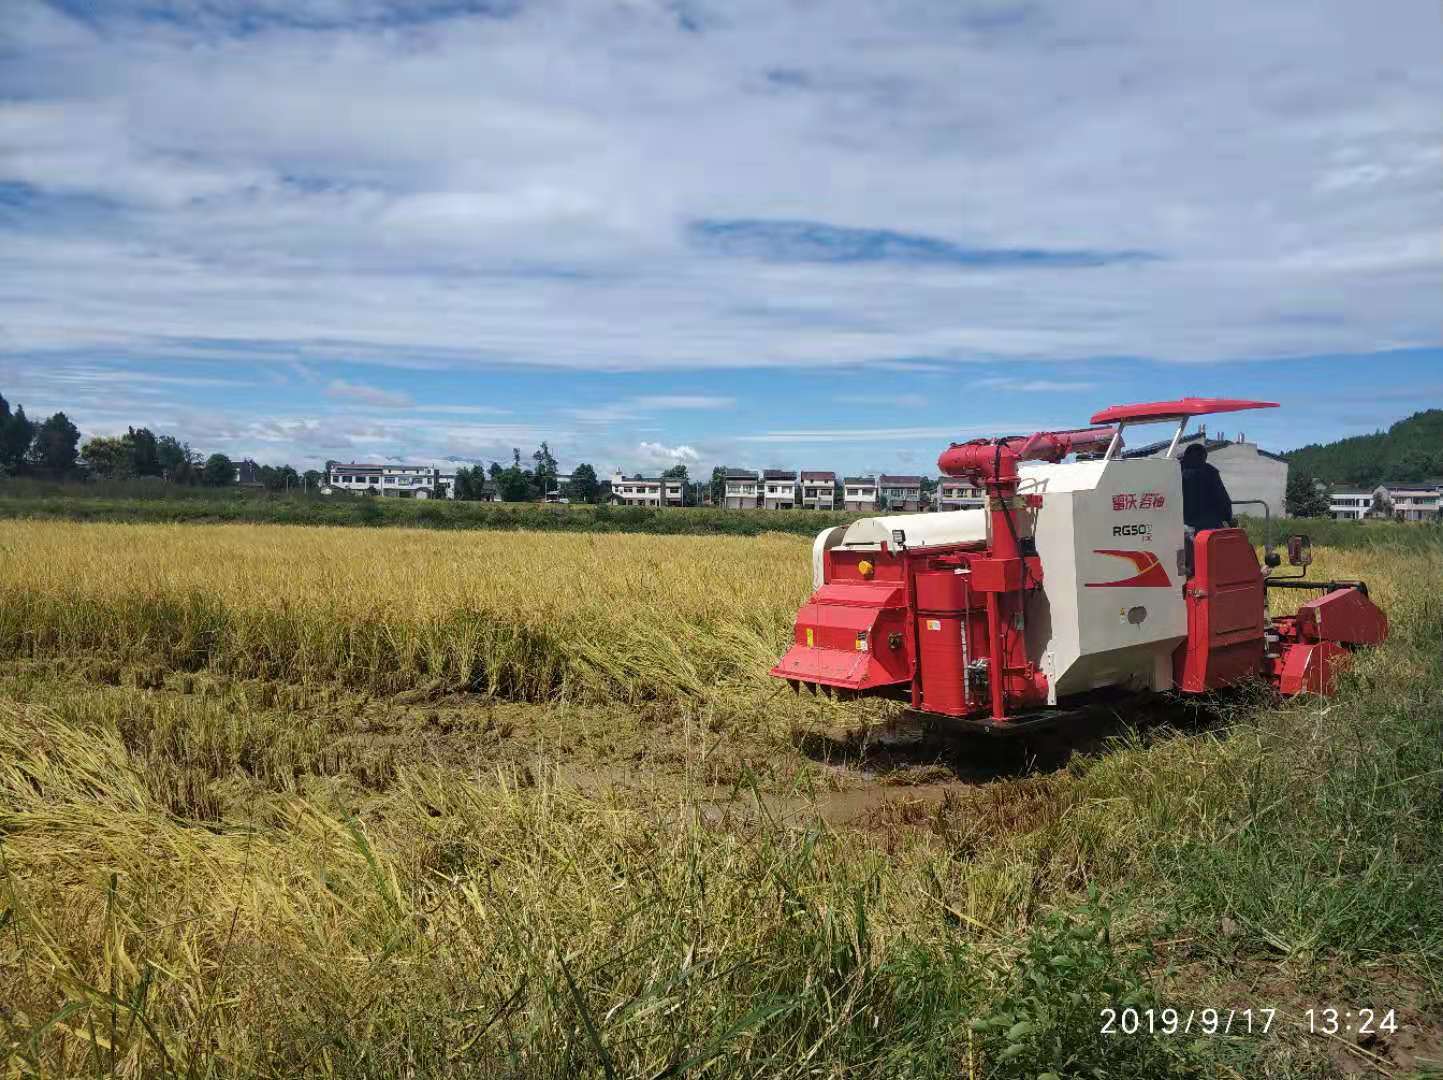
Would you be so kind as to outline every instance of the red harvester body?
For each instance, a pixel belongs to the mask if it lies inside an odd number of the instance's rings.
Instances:
[[[814,549],[815,592],[797,616],[793,646],[771,671],[797,688],[901,697],[915,710],[1000,732],[1054,719],[1095,692],[1121,688],[1205,692],[1261,677],[1283,694],[1328,693],[1353,649],[1384,641],[1388,623],[1361,582],[1313,582],[1298,576],[1274,577],[1271,548],[1266,569],[1240,528],[1185,531],[1176,447],[1189,417],[1271,404],[1227,399],[1188,399],[1111,408],[1095,415],[1092,422],[1114,426],[955,443],[938,458],[943,474],[965,478],[985,491],[985,507],[953,512],[869,518],[819,534]],[[1177,420],[1177,432],[1164,458],[1123,458],[1119,454],[1126,425]],[[1323,593],[1289,617],[1267,618],[1269,588],[1313,589]],[[1288,546],[1295,566],[1310,562],[1305,537]],[[1071,453],[1091,458],[1063,463]]]

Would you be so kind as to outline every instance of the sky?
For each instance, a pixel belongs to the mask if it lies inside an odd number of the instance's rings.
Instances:
[[[1193,394],[1272,399],[1284,408],[1215,418],[1210,427],[1278,449],[1369,431],[1443,401],[1443,107],[1443,21],[1433,0],[1208,3],[742,0],[5,0],[0,27],[0,393],[35,416],[63,408],[88,436],[144,425],[210,451],[303,467],[334,460],[493,461],[547,442],[565,469],[584,459],[603,473],[685,464],[927,472],[950,440],[1079,424],[1104,405]]]

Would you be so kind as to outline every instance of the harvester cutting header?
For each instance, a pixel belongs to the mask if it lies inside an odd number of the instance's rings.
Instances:
[[[1188,398],[1105,409],[1092,417],[1090,428],[975,440],[950,446],[937,461],[943,474],[968,479],[988,493],[985,509],[865,518],[818,534],[813,549],[814,594],[797,615],[794,644],[771,672],[798,688],[904,698],[914,711],[1000,732],[1056,719],[1099,692],[1123,690],[1200,693],[1252,679],[1264,678],[1285,695],[1329,692],[1351,649],[1380,643],[1388,624],[1362,582],[1315,582],[1298,575],[1273,575],[1281,560],[1269,547],[1261,564],[1243,529],[1186,527],[1183,473],[1174,454],[1188,421],[1195,416],[1275,406],[1273,402]],[[1122,458],[1122,431],[1131,424],[1176,422],[1172,444],[1162,458]],[[1321,592],[1288,618],[1266,617],[1268,588],[1301,588]],[[1305,568],[1312,560],[1305,536],[1288,540],[1289,564]]]

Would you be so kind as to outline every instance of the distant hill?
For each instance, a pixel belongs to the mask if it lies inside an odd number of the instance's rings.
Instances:
[[[1296,472],[1309,474],[1327,483],[1371,486],[1386,481],[1418,481],[1443,477],[1443,409],[1430,409],[1415,414],[1394,424],[1385,432],[1347,438],[1324,444],[1310,444],[1288,452],[1284,455]]]

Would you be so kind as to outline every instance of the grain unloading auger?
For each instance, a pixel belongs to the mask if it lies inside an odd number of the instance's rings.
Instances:
[[[1352,649],[1384,641],[1388,624],[1362,582],[1316,582],[1299,575],[1272,575],[1282,560],[1269,548],[1261,564],[1243,529],[1215,527],[1187,535],[1177,446],[1189,418],[1268,406],[1274,403],[1224,399],[1185,399],[1108,408],[1092,416],[1093,428],[953,443],[938,459],[943,474],[967,479],[987,492],[985,509],[870,517],[819,533],[813,548],[814,593],[796,617],[794,644],[770,673],[794,686],[847,695],[885,695],[907,700],[913,710],[993,731],[1016,730],[1062,717],[1100,692],[1173,690],[1194,694],[1263,678],[1284,695],[1330,692]],[[1129,425],[1168,421],[1178,425],[1165,457],[1122,458],[1122,430]],[[1268,619],[1266,598],[1269,587],[1319,591],[1292,616]],[[1304,568],[1312,560],[1306,536],[1288,540],[1289,564]]]

